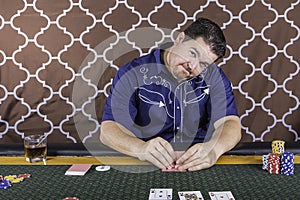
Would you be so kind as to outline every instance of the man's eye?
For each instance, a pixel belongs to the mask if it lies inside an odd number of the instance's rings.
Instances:
[[[196,53],[192,51],[190,51],[190,55],[194,58],[196,58]]]
[[[203,69],[209,66],[209,63],[205,62],[200,62],[199,64],[202,69]]]

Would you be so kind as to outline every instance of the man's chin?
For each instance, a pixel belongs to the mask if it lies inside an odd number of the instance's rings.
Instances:
[[[180,75],[182,74],[178,73],[172,73],[173,77],[179,82],[181,82],[190,78],[191,77],[184,77]]]
[[[189,79],[191,77],[183,77],[180,76],[176,77],[177,81],[180,82],[184,81]]]

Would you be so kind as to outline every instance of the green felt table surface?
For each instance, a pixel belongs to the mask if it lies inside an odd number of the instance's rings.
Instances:
[[[231,191],[237,200],[284,199],[300,199],[300,165],[295,165],[295,174],[289,176],[278,174],[270,174],[262,169],[260,165],[256,164],[242,165],[225,165],[219,164],[208,169],[194,172],[162,172],[150,166],[139,166],[135,165],[119,166],[111,166],[111,170],[104,172],[99,172],[95,170],[96,164],[83,176],[67,176],[63,174],[71,165],[50,165],[46,166],[28,165],[0,165],[0,174],[4,176],[12,174],[30,173],[31,177],[22,182],[13,184],[11,188],[0,191],[0,199],[62,199],[65,197],[77,197],[81,200],[86,199],[113,200],[148,200],[150,188],[173,188],[173,200],[179,200],[178,191],[200,191],[206,200],[210,199],[208,192],[213,191]]]

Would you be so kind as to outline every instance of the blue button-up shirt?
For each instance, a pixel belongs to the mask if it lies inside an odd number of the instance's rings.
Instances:
[[[200,75],[190,79],[179,82],[172,76],[161,60],[161,49],[158,49],[146,55],[133,60],[120,68],[117,73],[113,81],[110,94],[107,99],[102,120],[112,120],[118,122],[131,131],[139,138],[145,141],[158,136],[164,138],[170,142],[191,143],[203,142],[209,139],[214,130],[214,122],[223,117],[230,115],[238,115],[235,103],[231,85],[221,68],[213,64],[203,71]]]

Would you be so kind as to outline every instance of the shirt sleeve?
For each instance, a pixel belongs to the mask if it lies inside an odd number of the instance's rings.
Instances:
[[[136,116],[137,112],[136,103],[134,98],[136,94],[134,89],[137,87],[136,76],[133,69],[127,71],[127,66],[123,66],[123,67],[119,69],[116,75],[113,80],[111,89],[110,90],[110,94],[107,99],[105,104],[103,116],[101,121],[111,120],[117,122],[136,134],[138,137],[139,131],[135,126],[134,120]]]
[[[234,96],[232,88],[231,83],[228,79],[223,71],[219,67],[215,66],[210,69],[210,74],[206,80],[207,84],[211,85],[210,90],[210,105],[209,103],[210,108],[209,109],[211,114],[210,118],[212,123],[223,117],[233,115],[238,116],[237,108],[235,102]]]

